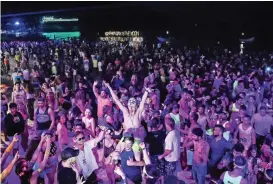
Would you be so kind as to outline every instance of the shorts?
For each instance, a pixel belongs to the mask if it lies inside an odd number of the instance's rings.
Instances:
[[[160,155],[154,155],[152,156],[151,157],[151,163],[155,165],[156,165],[156,167],[159,172],[161,176],[164,175],[164,162],[165,164],[164,159],[160,160],[158,160],[158,156]]]
[[[170,176],[175,175],[176,171],[177,161],[173,162],[169,162],[165,160],[164,167],[164,176]]]

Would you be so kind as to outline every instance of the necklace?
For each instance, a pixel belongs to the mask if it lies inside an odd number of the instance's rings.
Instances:
[[[83,160],[82,160],[84,165],[86,165],[87,164],[85,156],[85,154],[84,150],[82,151],[81,152],[82,156]]]
[[[133,124],[134,119],[134,115],[132,118],[131,115],[129,115],[129,118],[133,127],[134,127],[134,122]]]

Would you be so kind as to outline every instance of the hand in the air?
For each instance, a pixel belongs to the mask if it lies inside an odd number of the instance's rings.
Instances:
[[[18,141],[19,140],[17,132],[13,137],[12,143],[13,141],[14,143]]]
[[[17,151],[13,159],[14,163],[15,162],[20,158],[19,152]]]

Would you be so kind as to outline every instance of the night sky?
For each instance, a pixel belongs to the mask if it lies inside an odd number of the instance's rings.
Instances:
[[[273,2],[1,2],[2,8],[2,15],[30,12],[36,12],[50,10],[56,10],[73,9],[73,11],[65,11],[55,15],[66,16],[74,16],[80,18],[80,27],[82,34],[86,36],[104,32],[110,30],[142,30],[147,37],[156,36],[164,36],[167,29],[170,33],[170,35],[185,43],[201,44],[200,42],[214,43],[219,40],[224,44],[231,45],[238,42],[238,38],[243,31],[247,37],[255,36],[259,46],[269,47],[273,40],[273,15],[272,10],[273,6]],[[33,18],[33,16],[24,16],[25,19]],[[83,7],[89,9],[81,10]]]

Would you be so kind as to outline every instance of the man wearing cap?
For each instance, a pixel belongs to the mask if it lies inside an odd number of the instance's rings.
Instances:
[[[247,180],[243,178],[243,171],[246,166],[247,162],[245,158],[242,156],[237,156],[235,159],[234,163],[234,167],[233,171],[227,171],[222,174],[220,178],[223,182],[225,184],[231,184],[229,183],[236,184],[247,184]]]
[[[122,104],[119,100],[117,95],[116,95],[111,87],[108,83],[105,83],[105,85],[110,91],[112,97],[114,101],[118,106],[123,113],[124,121],[123,126],[125,131],[123,132],[129,132],[133,134],[134,136],[134,143],[133,148],[135,156],[137,161],[140,161],[141,152],[141,148],[139,146],[140,143],[143,142],[145,137],[146,137],[146,133],[144,128],[141,124],[141,116],[143,112],[145,102],[151,89],[147,88],[146,89],[143,96],[142,97],[139,107],[137,109],[137,102],[135,98],[130,98],[128,102],[128,109],[124,106]],[[124,145],[125,144],[121,143],[117,146],[120,152],[124,149]]]
[[[141,173],[141,167],[145,165],[144,161],[136,161],[135,158],[133,150],[134,139],[133,134],[127,132],[127,133],[124,134],[124,138],[123,141],[125,145],[125,147],[120,154],[121,164],[121,168],[127,178],[133,182],[133,183],[140,184],[142,180]]]
[[[266,171],[265,169],[263,182],[267,184],[272,184],[273,178],[273,169],[267,169]]]
[[[76,150],[70,147],[68,147],[64,149],[61,154],[61,160],[58,165],[57,179],[59,184],[77,184],[80,179],[79,176],[77,169],[75,167],[76,158],[79,154],[79,150]]]

